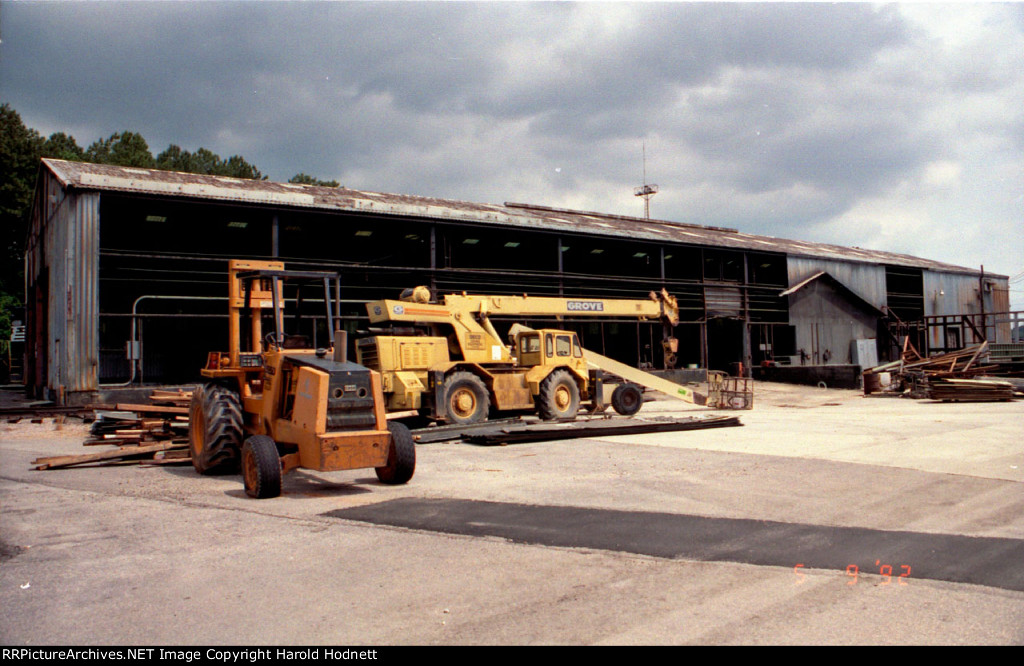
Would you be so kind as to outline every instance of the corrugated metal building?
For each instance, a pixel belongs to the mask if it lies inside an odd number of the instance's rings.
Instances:
[[[43,159],[40,169],[26,254],[28,333],[26,379],[35,394],[75,401],[104,386],[195,381],[207,350],[226,346],[226,260],[233,258],[280,258],[294,268],[339,270],[343,277],[346,326],[354,331],[364,324],[363,301],[394,296],[405,287],[424,283],[439,292],[523,293],[633,298],[663,287],[679,298],[683,319],[675,332],[680,341],[679,364],[720,369],[772,359],[795,363],[850,364],[855,340],[874,339],[883,359],[891,348],[882,319],[913,321],[926,316],[1007,311],[1008,278],[911,256],[746,234],[736,230],[513,203],[497,205]],[[626,320],[578,320],[558,323],[578,330],[586,346],[633,364],[661,366],[660,325]],[[986,334],[993,341],[1009,341],[1009,326],[990,322]]]

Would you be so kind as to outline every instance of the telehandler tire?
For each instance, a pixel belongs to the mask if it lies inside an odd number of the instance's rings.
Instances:
[[[241,468],[244,486],[246,494],[256,499],[274,498],[280,496],[283,472],[280,454],[274,441],[271,437],[263,435],[254,435],[246,440],[243,446],[241,454]]]
[[[634,384],[625,383],[616,387],[612,394],[611,401],[613,408],[618,414],[626,416],[631,416],[640,411],[643,403],[643,397],[641,389]]]
[[[190,405],[189,434],[190,452],[193,465],[197,472],[205,475],[235,473],[238,469],[242,437],[242,411],[240,399],[236,392],[217,384],[209,383],[194,389]]]
[[[410,431],[404,424],[393,422],[388,424],[392,442],[389,451],[387,465],[375,468],[378,479],[383,483],[391,485],[398,485],[407,483],[413,476],[415,470],[416,458],[415,444]]]
[[[554,371],[540,383],[537,403],[539,416],[545,420],[568,419],[574,419],[579,411],[580,401],[579,388],[573,376],[567,371],[563,369]]]
[[[445,409],[448,421],[455,424],[463,425],[481,422],[487,419],[490,406],[489,394],[485,384],[478,376],[466,371],[457,371],[448,376],[445,380],[443,393],[445,402]]]

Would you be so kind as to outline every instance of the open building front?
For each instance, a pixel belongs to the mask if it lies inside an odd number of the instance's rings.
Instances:
[[[526,321],[527,325],[574,329],[585,347],[637,367],[690,367],[729,371],[760,366],[867,366],[869,359],[888,360],[908,335],[919,350],[946,349],[982,340],[1008,343],[1017,320],[1009,312],[1007,277],[904,255],[752,235],[737,230],[512,203],[497,205],[42,159],[26,251],[26,386],[33,395],[73,403],[88,402],[103,388],[196,382],[208,351],[227,347],[227,260],[238,258],[283,260],[289,268],[338,271],[342,277],[342,320],[351,337],[367,326],[365,301],[396,297],[404,288],[427,284],[435,293],[456,292],[637,298],[664,287],[679,300],[681,321],[673,333],[679,342],[676,358],[664,358],[661,323],[609,317]],[[292,322],[297,331],[326,345],[327,332],[312,323],[322,304],[308,302],[309,319]]]

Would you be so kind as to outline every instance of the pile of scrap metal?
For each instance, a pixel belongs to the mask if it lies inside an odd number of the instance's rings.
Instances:
[[[901,359],[865,370],[863,374],[864,395],[884,395],[950,401],[986,401],[1007,400],[1023,396],[1021,380],[1012,380],[1013,375],[1021,375],[1020,370],[993,362],[988,342],[959,350],[924,358],[909,343],[905,343]]]

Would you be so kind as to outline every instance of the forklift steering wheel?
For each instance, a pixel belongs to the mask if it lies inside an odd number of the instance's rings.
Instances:
[[[271,333],[267,333],[264,339],[266,349],[270,349],[273,347],[278,347],[280,346],[276,338],[276,334],[273,332],[269,332]]]

